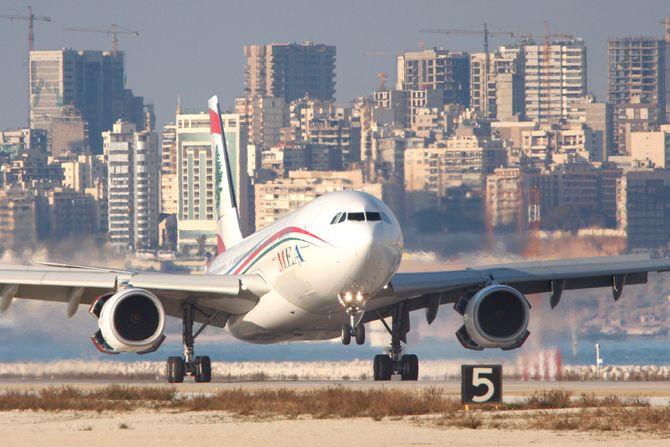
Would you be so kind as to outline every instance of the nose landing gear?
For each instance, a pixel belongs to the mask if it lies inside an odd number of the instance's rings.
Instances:
[[[365,327],[361,322],[368,296],[360,291],[354,295],[351,291],[344,294],[339,294],[338,299],[340,302],[349,318],[349,323],[342,326],[341,335],[341,340],[344,345],[349,345],[353,336],[357,345],[363,345],[365,342]]]

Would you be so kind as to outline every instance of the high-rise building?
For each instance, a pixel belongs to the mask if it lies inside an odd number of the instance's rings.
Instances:
[[[145,131],[137,131],[133,123],[118,121],[111,131],[103,132],[104,150],[108,165],[108,229],[110,244],[122,250],[135,250],[158,247],[159,208],[160,198],[160,161],[156,133]]]
[[[614,138],[614,145],[620,155],[630,153],[628,132],[646,130],[632,122],[629,130],[624,123],[632,119],[646,121],[652,129],[662,122],[667,122],[669,118],[668,102],[670,98],[667,97],[668,81],[666,77],[668,72],[670,43],[663,39],[652,37],[626,37],[608,39],[608,102],[615,107],[614,122],[615,131]],[[633,113],[633,109],[651,109],[635,117],[626,111]]]
[[[178,196],[178,243],[179,249],[196,246],[198,239],[205,236],[208,246],[216,246],[216,221],[217,217],[214,199],[214,177],[210,135],[210,116],[206,113],[176,115],[176,136]],[[222,114],[222,118],[236,199],[243,233],[248,233],[252,229],[249,223],[249,178],[247,174],[247,131],[242,123],[238,114]]]
[[[177,166],[176,133],[176,126],[173,122],[163,126],[162,132],[161,155],[161,213],[170,214],[177,214],[178,210],[178,189]]]
[[[626,37],[608,39],[608,102],[615,105],[631,102],[633,97],[639,97],[641,102],[654,104],[657,108],[657,115],[665,120],[667,98],[666,97],[666,79],[667,49],[668,43],[662,39],[651,37]]]
[[[527,44],[523,46],[525,63],[524,73],[525,93],[525,114],[528,119],[540,122],[554,122],[567,118],[571,102],[585,96],[587,92],[587,77],[586,46],[581,39],[564,41],[555,41],[548,44]]]
[[[74,106],[88,126],[88,142],[94,153],[102,153],[101,132],[111,129],[116,120],[121,119],[134,123],[138,129],[145,129],[145,120],[143,98],[133,96],[132,92],[125,88],[124,52],[118,52],[114,55],[107,51],[82,51],[66,49],[54,51],[31,51],[29,67],[30,102],[30,128],[50,129],[52,119],[61,115],[61,109],[65,106]]]
[[[470,109],[483,112],[484,116],[502,121],[512,120],[515,115],[518,119],[523,116],[524,99],[523,68],[523,52],[521,47],[501,47],[489,55],[489,74],[486,76],[486,53],[473,53],[470,57]]]
[[[335,62],[336,50],[335,46],[305,42],[300,44],[296,43],[259,45],[245,45],[244,52],[246,58],[245,81],[247,96],[276,97],[282,97],[287,103],[305,96],[325,101],[333,101],[335,94]]]
[[[451,52],[447,50],[435,48],[428,50],[407,52],[397,57],[397,90],[435,90],[441,93],[443,101],[439,106],[454,103],[469,106],[469,93],[470,59],[468,53],[456,52]]]

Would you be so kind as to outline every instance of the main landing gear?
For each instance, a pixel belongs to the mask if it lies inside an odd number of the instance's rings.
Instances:
[[[392,314],[392,323],[390,328],[380,315],[380,320],[391,336],[391,342],[389,354],[381,354],[375,356],[373,364],[374,381],[381,381],[390,380],[392,375],[399,374],[402,381],[414,381],[418,380],[419,367],[418,356],[411,354],[402,354],[402,349],[401,342],[407,343],[406,336],[410,329],[409,309],[405,303],[399,303],[393,307]]]
[[[193,376],[196,382],[205,383],[211,381],[211,361],[209,356],[194,356],[194,340],[206,327],[208,323],[204,323],[194,335],[193,330],[193,324],[196,307],[192,304],[185,304],[183,314],[183,329],[182,334],[184,349],[184,357],[168,357],[167,362],[167,378],[169,383],[179,383],[183,382],[185,376]]]

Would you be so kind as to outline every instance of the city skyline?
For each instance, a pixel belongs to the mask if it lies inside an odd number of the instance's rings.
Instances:
[[[300,0],[278,3],[263,1],[221,3],[205,1],[187,5],[149,0],[138,4],[123,0],[115,3],[74,1],[65,10],[43,0],[30,1],[36,15],[51,16],[51,23],[35,22],[35,48],[47,50],[65,48],[105,50],[111,48],[111,35],[65,31],[66,27],[109,26],[113,23],[140,32],[139,36],[119,35],[119,49],[125,52],[127,71],[127,86],[156,106],[158,124],[173,121],[177,96],[181,96],[184,109],[202,110],[205,99],[212,93],[222,94],[225,109],[232,110],[234,98],[244,92],[244,44],[311,41],[336,46],[336,102],[346,104],[357,96],[368,94],[378,86],[377,72],[386,72],[390,80],[394,79],[395,56],[421,45],[473,52],[481,51],[482,40],[476,36],[425,34],[418,31],[425,28],[457,28],[480,29],[483,22],[490,23],[491,30],[509,30],[521,33],[544,34],[543,20],[548,20],[551,32],[568,33],[584,39],[588,50],[588,91],[596,94],[599,100],[605,100],[607,81],[606,50],[608,37],[639,36],[661,36],[664,1],[647,1],[642,5],[621,1],[563,2],[548,5],[522,0],[507,2],[478,1],[469,3],[424,1],[407,6],[400,2],[343,2],[336,8],[327,8]],[[3,101],[0,111],[0,129],[27,126],[28,109],[27,88],[27,27],[25,21],[4,21],[0,30],[5,68],[0,76],[0,91]],[[0,9],[3,14],[26,14],[27,2],[8,0]],[[200,30],[216,30],[218,26],[222,38],[218,41]],[[490,47],[512,43],[512,39],[494,38]],[[250,26],[242,17],[249,17],[254,26]]]

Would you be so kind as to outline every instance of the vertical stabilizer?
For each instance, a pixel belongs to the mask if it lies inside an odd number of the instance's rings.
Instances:
[[[214,96],[209,99],[210,130],[215,179],[214,186],[215,204],[217,211],[217,253],[219,254],[243,240],[241,232],[233,182],[224,133],[224,127],[222,122],[218,98]]]

